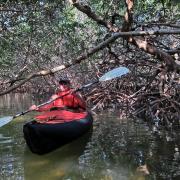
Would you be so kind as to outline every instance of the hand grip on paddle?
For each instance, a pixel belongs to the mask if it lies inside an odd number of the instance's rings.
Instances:
[[[33,105],[28,109],[31,111],[37,110],[39,108],[35,105]]]

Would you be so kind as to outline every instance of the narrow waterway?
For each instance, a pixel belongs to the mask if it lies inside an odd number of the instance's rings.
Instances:
[[[148,125],[140,120],[120,119],[120,114],[117,112],[106,112],[108,111],[93,115],[94,119],[94,124],[93,131],[77,140],[51,153],[41,156],[31,153],[27,147],[23,138],[22,126],[33,117],[33,113],[15,119],[8,124],[0,128],[0,179],[3,180],[50,180],[79,180],[83,179],[92,180],[121,180],[164,179],[180,179],[180,172],[179,131],[176,132],[176,137],[171,133],[164,130],[158,133],[154,133]],[[0,97],[0,116],[2,117],[12,115],[27,109],[33,102],[31,96],[26,94],[14,94]]]

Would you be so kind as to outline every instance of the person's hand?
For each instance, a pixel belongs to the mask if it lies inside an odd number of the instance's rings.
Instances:
[[[54,100],[58,98],[59,96],[55,94],[51,96],[51,99]]]
[[[35,105],[32,105],[29,109],[29,110],[34,111],[32,110],[37,110],[39,108]]]

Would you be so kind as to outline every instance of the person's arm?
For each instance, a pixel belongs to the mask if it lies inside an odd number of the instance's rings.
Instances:
[[[35,106],[37,105],[32,105],[29,109],[29,110],[34,111],[38,111],[39,112],[43,111],[47,111],[51,109],[53,105],[53,101],[52,103],[50,103],[40,107]]]
[[[35,106],[37,105],[33,105],[28,109],[32,111],[34,111],[32,110],[40,112],[43,111],[48,111],[53,107],[54,103],[54,101],[50,103],[40,107]],[[54,100],[59,96],[55,94],[51,96],[51,100]]]
[[[84,99],[80,93],[73,93],[74,97],[74,101],[77,105],[78,103],[78,106],[84,110],[86,110],[86,103]]]

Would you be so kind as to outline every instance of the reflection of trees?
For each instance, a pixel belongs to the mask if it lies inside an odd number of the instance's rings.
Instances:
[[[115,116],[110,115],[106,118],[107,113],[99,117],[98,117],[95,127],[93,135],[92,140],[88,145],[84,154],[80,158],[79,162],[82,173],[86,177],[92,177],[95,173],[99,178],[109,176],[114,179],[115,179],[119,176],[117,175],[128,178],[132,171],[135,177],[137,167],[143,167],[143,165],[147,165],[147,169],[143,170],[139,168],[142,173],[146,174],[148,169],[149,170],[150,173],[149,178],[172,178],[178,176],[180,170],[178,165],[179,161],[177,149],[176,150],[176,156],[174,156],[175,150],[175,142],[167,142],[163,135],[159,138],[153,134],[145,123],[134,121],[130,119],[128,120],[120,120]]]
[[[16,113],[21,112],[24,110],[28,109],[31,104],[32,104],[32,100],[29,94],[26,94],[14,93],[12,94],[8,94],[1,97],[0,98],[0,115],[3,116],[8,115],[12,114],[10,115],[15,115]]]
[[[24,150],[24,141],[23,141],[21,125],[16,125],[14,124],[13,126],[9,125],[4,126],[6,127],[1,127],[0,140],[0,179],[4,180],[8,179],[12,180],[17,179],[24,179],[24,171],[23,164],[24,164],[22,155]]]
[[[19,119],[15,119],[10,123],[0,128],[0,179],[6,180],[7,179],[24,179],[24,160],[22,155],[23,155],[25,143],[23,138],[22,129],[22,122],[24,122],[26,117],[26,119],[31,118],[27,116],[23,116]],[[7,94],[9,95],[2,96],[0,99],[0,112],[1,116],[10,115],[14,115],[19,112],[28,108],[31,103],[32,100],[30,98],[27,94]]]
[[[167,179],[171,179],[178,178],[180,174],[180,170],[179,166],[180,160],[179,147],[180,149],[179,138],[180,138],[177,132],[176,135],[178,135],[174,138],[171,133],[167,131],[164,131],[160,133],[165,133],[163,134],[157,135],[150,141],[150,145],[147,162],[148,162],[149,167],[152,172],[152,177],[154,176],[158,178]]]

